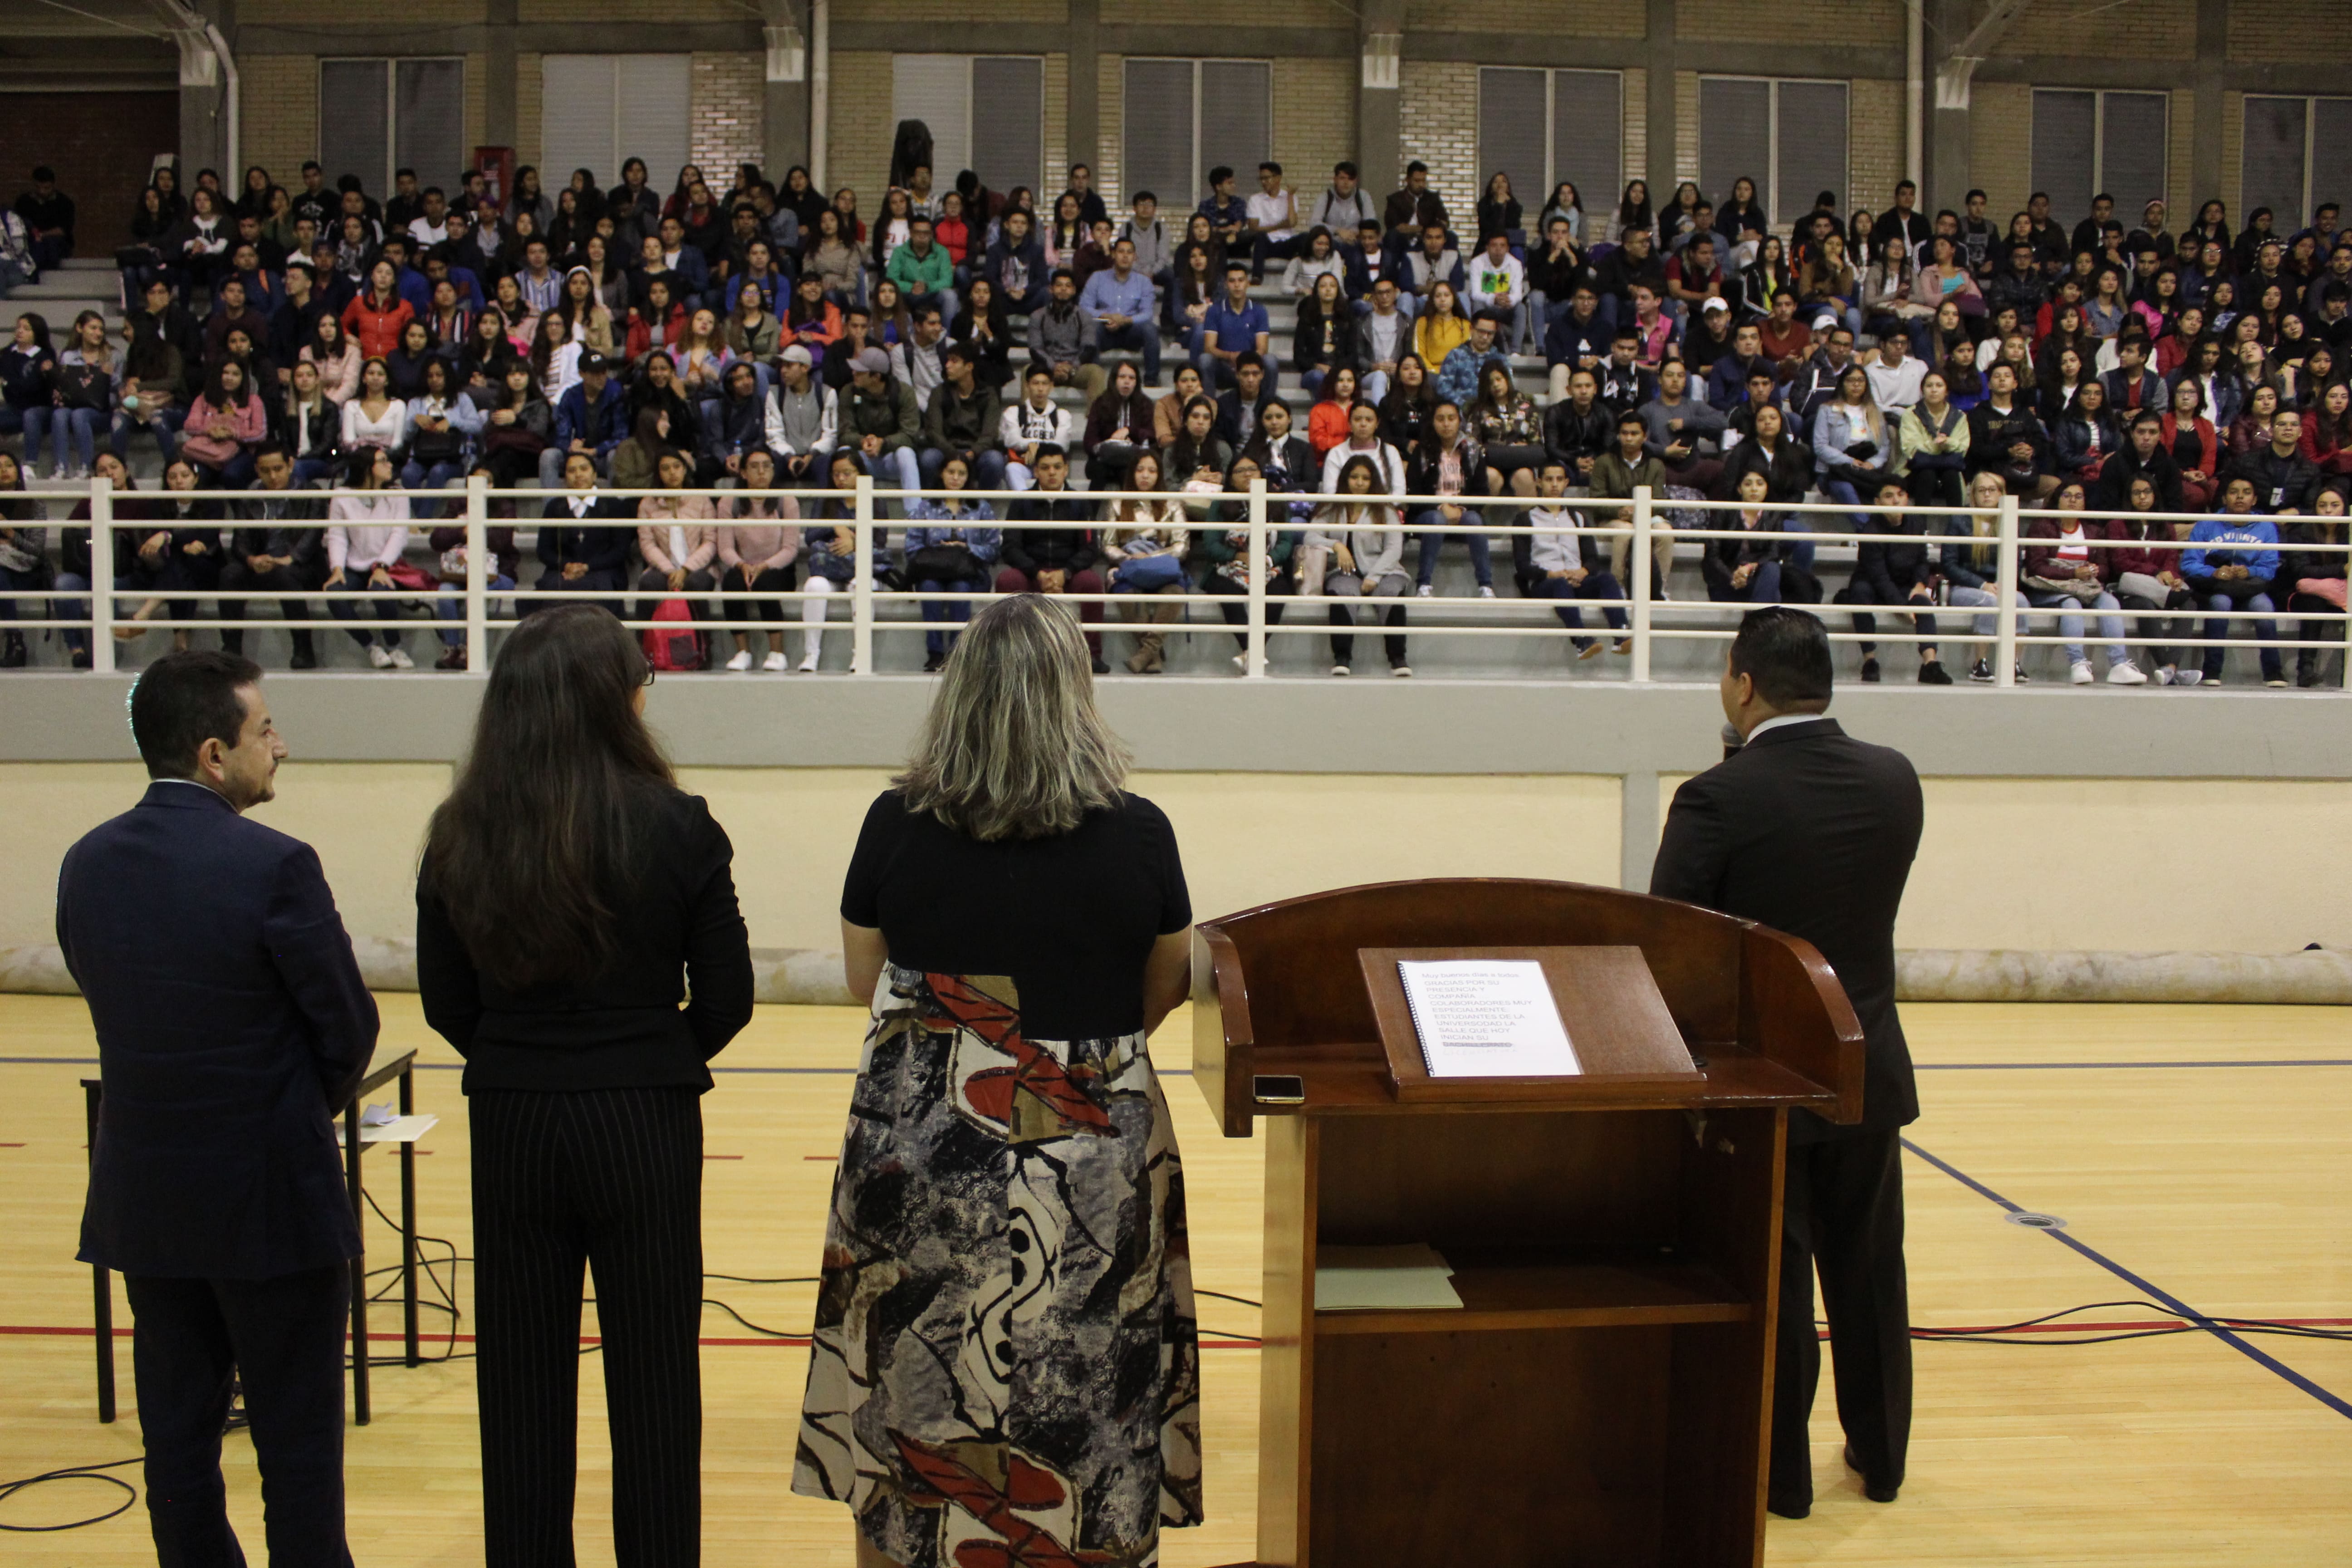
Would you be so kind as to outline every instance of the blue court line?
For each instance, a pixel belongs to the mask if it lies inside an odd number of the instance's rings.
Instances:
[[[2212,1322],[2176,1297],[2084,1243],[2068,1231],[2053,1229],[2042,1232],[2147,1295],[2151,1300],[2195,1325],[2342,1415],[2352,1419],[2352,1403],[2341,1398],[2231,1330]],[[1903,1148],[2011,1214],[2029,1211],[1906,1137],[1900,1141]]]

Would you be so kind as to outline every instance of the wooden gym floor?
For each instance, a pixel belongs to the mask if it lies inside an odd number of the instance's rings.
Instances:
[[[2352,1323],[2352,1011],[2326,1008],[1918,1005],[1905,1008],[1927,1106],[1906,1166],[1914,1321],[1937,1326],[2005,1324],[2088,1303],[2151,1300],[2210,1314]],[[1910,1479],[1897,1505],[1868,1504],[1843,1469],[1826,1370],[1813,1435],[1819,1500],[1810,1520],[1770,1523],[1773,1564],[2345,1564],[2352,1553],[2352,1342],[2197,1333],[2095,1345],[1920,1344]],[[80,1078],[95,1060],[86,1012],[77,998],[0,996],[0,1479],[137,1453],[127,1344],[118,1344],[124,1418],[110,1428],[94,1420],[88,1270],[72,1262],[84,1167]],[[707,1268],[757,1278],[813,1273],[862,1019],[848,1009],[767,1007],[726,1055],[707,1108]],[[705,1543],[712,1565],[851,1564],[846,1514],[787,1491],[804,1349],[763,1339],[714,1307],[705,1313]],[[350,1538],[364,1568],[480,1561],[471,1367],[377,1368],[374,1422],[349,1436]],[[1189,1023],[1181,1014],[1157,1048],[1185,1152],[1198,1285],[1254,1299],[1258,1273],[1259,1149],[1217,1138],[1187,1079]],[[1256,1353],[1229,1345],[1203,1353],[1210,1525],[1162,1538],[1170,1568],[1247,1561],[1253,1551]],[[451,1051],[423,1026],[413,995],[391,994],[380,1054],[419,1049],[418,1105],[443,1117],[419,1162],[421,1229],[468,1249],[465,1117]],[[89,1530],[6,1538],[13,1565],[99,1568],[153,1562],[142,1507]],[[585,1355],[578,1545],[586,1564],[612,1561],[599,1363]],[[813,1310],[811,1288],[710,1282],[708,1289],[759,1325],[801,1331]],[[79,1482],[39,1488],[0,1505],[0,1523],[47,1523],[114,1506],[107,1488]],[[249,1445],[232,1436],[226,1459],[236,1526],[257,1563],[264,1544]],[[1254,1334],[1251,1309],[1203,1297],[1203,1328]],[[2065,1218],[2068,1240],[2004,1222],[2003,1202]],[[371,1191],[396,1214],[396,1162],[371,1154]],[[2087,1313],[2090,1322],[2146,1323],[2162,1315],[2137,1304]],[[373,1317],[379,1355],[396,1349],[397,1304]],[[371,1220],[371,1262],[394,1260],[394,1232]]]

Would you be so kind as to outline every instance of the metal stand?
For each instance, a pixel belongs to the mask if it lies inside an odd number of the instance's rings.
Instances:
[[[360,1120],[367,1095],[397,1078],[400,1115],[414,1115],[414,1051],[404,1053],[367,1076],[342,1111],[346,1183],[354,1218],[364,1237],[363,1140]],[[414,1138],[401,1139],[401,1218],[403,1261],[404,1364],[421,1365],[419,1317]],[[99,1419],[110,1424],[117,1418],[110,1271],[103,1265],[92,1265]],[[353,1422],[369,1425],[372,1418],[368,1354],[366,1263],[363,1251],[350,1262],[352,1280],[351,1325]],[[83,1079],[90,1158],[94,1159],[103,1080]]]

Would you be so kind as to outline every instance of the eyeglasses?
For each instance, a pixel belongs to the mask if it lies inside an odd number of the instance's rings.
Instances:
[[[649,662],[646,667],[643,678],[640,683],[642,687],[650,688],[655,684],[657,672]]]

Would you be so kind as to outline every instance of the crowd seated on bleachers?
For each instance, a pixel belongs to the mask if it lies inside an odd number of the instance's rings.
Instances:
[[[1889,612],[1911,623],[1921,683],[1950,684],[1929,606],[1969,609],[1977,679],[1997,613],[1983,533],[2004,496],[2031,509],[2018,606],[2063,636],[2069,678],[2094,681],[2089,622],[2115,685],[2217,679],[2232,613],[2327,615],[2344,610],[2343,522],[2352,468],[2352,235],[2325,202],[2303,226],[2260,208],[2234,231],[2217,200],[2180,229],[2155,201],[2128,227],[2104,195],[2070,230],[2040,194],[2002,225],[1979,192],[1930,218],[1904,181],[1885,211],[1841,214],[1831,192],[1786,233],[1771,232],[1746,178],[1712,203],[1688,181],[1658,205],[1641,180],[1591,209],[1570,184],[1528,204],[1497,174],[1457,216],[1418,162],[1378,210],[1347,163],[1313,191],[1265,163],[1247,197],[1226,167],[1196,201],[1138,192],[1114,214],[1080,164],[1051,201],[918,168],[879,199],[742,165],[722,191],[689,164],[664,192],[634,158],[610,190],[580,169],[554,190],[526,166],[500,201],[476,170],[437,185],[405,169],[382,195],[306,163],[291,185],[255,167],[232,198],[214,172],[156,168],[116,260],[121,313],[20,314],[0,359],[0,433],[22,437],[0,460],[0,594],[88,593],[100,575],[127,598],[125,635],[166,610],[183,624],[225,592],[349,588],[337,617],[384,618],[404,596],[436,604],[449,668],[468,658],[448,584],[465,577],[455,486],[485,476],[498,519],[494,589],[597,591],[640,617],[680,592],[802,593],[803,670],[819,666],[827,598],[856,574],[845,503],[788,493],[847,484],[1000,492],[996,500],[904,500],[900,538],[878,530],[873,569],[914,590],[1134,594],[1138,673],[1156,672],[1184,594],[1216,595],[1230,623],[1254,574],[1276,596],[1330,597],[1332,674],[1349,673],[1355,625],[1381,623],[1391,668],[1405,676],[1406,617],[1448,542],[1462,540],[1481,597],[1497,592],[1481,514],[1549,530],[1512,537],[1509,586],[1580,629],[1580,600],[1669,596],[1676,527],[1738,527],[1696,552],[1710,601],[1838,603],[1865,635]],[[0,219],[0,292],[71,272],[74,204],[45,167]],[[745,670],[762,630],[769,670],[785,669],[782,602],[682,600],[700,665],[716,660],[723,619]],[[47,537],[42,489],[100,472],[121,489],[116,559],[93,574],[87,526]],[[1876,514],[1845,583],[1827,590],[1801,500],[1963,511]],[[1658,498],[1663,531],[1645,572],[1622,539],[1577,536],[1620,521],[1638,486]],[[1269,554],[1248,560],[1234,498],[1260,478],[1281,498]],[[396,631],[352,626],[373,665],[408,668]],[[605,489],[783,489],[738,501],[605,495]],[[967,602],[925,602],[933,668]],[[287,600],[297,668],[316,663],[304,602]],[[1108,505],[1084,493],[1142,483],[1169,501]],[[541,570],[525,577],[509,521],[535,531]],[[2324,661],[2302,648],[2294,679],[2317,685]],[[2263,648],[2263,679],[2288,683],[2280,651]],[[2068,519],[2084,510],[2147,512],[2153,521]],[[2126,647],[2158,626],[2179,647]],[[11,630],[0,665],[27,660]]]

